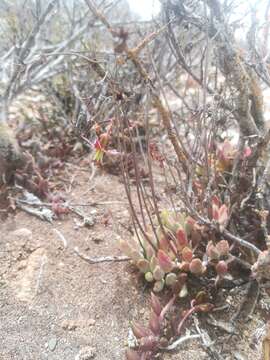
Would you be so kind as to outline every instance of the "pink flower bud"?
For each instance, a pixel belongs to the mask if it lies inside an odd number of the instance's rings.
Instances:
[[[193,274],[197,275],[201,275],[206,269],[202,262],[199,258],[196,258],[192,260],[189,267],[190,267],[190,272]]]
[[[182,251],[182,257],[183,261],[188,262],[190,262],[192,260],[193,254],[192,250],[188,247],[184,247],[184,249]]]
[[[162,270],[166,273],[170,272],[173,268],[174,266],[174,264],[169,256],[162,250],[158,250],[157,256],[159,264]]]
[[[222,260],[218,262],[215,268],[218,275],[223,276],[227,274],[228,270],[228,266],[226,262]]]
[[[214,203],[212,206],[212,218],[217,221],[218,221],[219,217],[219,209]]]
[[[102,150],[102,147],[100,142],[97,138],[94,143],[94,148],[97,150]]]

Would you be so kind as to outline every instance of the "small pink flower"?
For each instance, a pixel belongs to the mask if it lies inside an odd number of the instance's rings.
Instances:
[[[246,147],[245,148],[243,154],[243,159],[245,159],[249,157],[252,153],[252,151],[250,147],[248,146]]]
[[[94,143],[94,148],[97,150],[102,150],[102,147],[99,140],[97,138]]]

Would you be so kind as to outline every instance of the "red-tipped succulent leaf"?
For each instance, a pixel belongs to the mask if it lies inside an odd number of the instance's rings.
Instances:
[[[170,257],[162,250],[159,250],[157,254],[158,261],[160,266],[162,270],[166,273],[170,272],[174,267],[174,264]]]

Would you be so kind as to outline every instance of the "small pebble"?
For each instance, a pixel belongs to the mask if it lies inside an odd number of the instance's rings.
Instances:
[[[51,351],[54,351],[57,345],[57,339],[55,338],[51,338],[48,342],[48,346]]]

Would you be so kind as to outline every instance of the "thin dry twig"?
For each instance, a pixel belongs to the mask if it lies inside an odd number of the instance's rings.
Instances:
[[[74,247],[74,252],[82,259],[87,262],[91,264],[101,263],[108,262],[121,262],[128,261],[132,260],[128,257],[126,256],[113,256],[95,257],[90,257],[86,255],[81,253],[78,248],[79,247]]]
[[[171,344],[165,348],[160,348],[164,351],[172,351],[179,347],[183,344],[189,341],[190,341],[201,338],[201,335],[197,334],[192,334],[194,335],[189,335],[183,336],[179,338]]]
[[[59,238],[63,243],[65,249],[68,247],[68,243],[66,239],[62,233],[57,229],[54,228],[53,231],[57,234]]]

